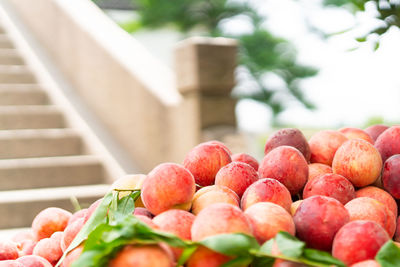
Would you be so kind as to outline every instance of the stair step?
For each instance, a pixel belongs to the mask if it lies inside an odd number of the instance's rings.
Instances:
[[[8,36],[0,29],[0,48],[13,48],[14,46],[12,42]]]
[[[4,130],[0,131],[0,159],[24,158],[41,157],[76,155],[82,154],[83,148],[81,139],[79,135],[75,130],[69,129],[39,129],[37,130]]]
[[[53,106],[39,105],[34,106],[0,106],[0,130],[23,129],[40,129],[61,128],[65,128],[65,122],[63,114],[57,107]]]
[[[13,190],[35,188],[55,187],[66,186],[74,186],[105,183],[105,175],[101,158],[97,156],[89,155],[83,155],[81,156],[69,156],[59,157],[39,158],[17,159],[6,159],[0,160],[0,190]]]
[[[24,61],[20,54],[19,54],[17,50],[13,49],[9,49],[1,48],[1,41],[0,43],[0,65],[23,65],[24,63]]]
[[[76,197],[81,205],[83,207],[87,207],[96,200],[104,196],[109,189],[109,185],[101,185],[94,185],[70,187],[49,188],[41,189],[18,190],[12,191],[0,191],[0,214],[4,214],[0,218],[0,229],[26,227],[31,225],[34,218],[41,210],[50,207],[59,207],[73,212],[73,206],[71,201],[71,197]]]
[[[0,84],[0,105],[44,105],[49,103],[49,100],[45,91],[41,89],[38,85],[32,84]]]
[[[26,66],[12,65],[0,65],[0,83],[18,83],[20,84],[33,83],[37,82],[33,74],[30,69]]]

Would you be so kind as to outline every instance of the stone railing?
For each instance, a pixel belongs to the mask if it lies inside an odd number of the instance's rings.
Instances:
[[[48,53],[55,64],[90,108],[102,122],[111,134],[125,149],[132,159],[143,171],[147,171],[158,163],[168,161],[181,162],[188,150],[201,140],[202,131],[207,128],[219,125],[235,125],[234,107],[235,103],[230,97],[231,90],[234,85],[234,71],[236,64],[236,43],[232,40],[194,37],[183,41],[177,45],[175,53],[175,71],[169,69],[152,56],[144,47],[110,20],[89,0],[8,0],[18,15]]]

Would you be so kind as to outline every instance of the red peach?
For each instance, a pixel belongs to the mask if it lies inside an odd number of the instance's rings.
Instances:
[[[16,233],[11,239],[13,241],[18,243],[24,240],[29,240],[36,241],[35,235],[34,234],[31,228],[26,230],[22,230]]]
[[[155,267],[153,266],[162,267],[173,267],[173,261],[167,252],[158,245],[143,245],[141,246],[137,245],[128,245],[123,248],[109,264],[109,267]]]
[[[155,215],[172,208],[179,209],[189,210],[191,206],[191,202],[195,191],[195,181],[193,175],[186,169],[180,165],[172,163],[163,163],[154,168],[148,175],[143,184],[141,196],[143,202],[145,206],[151,213]]]
[[[295,148],[288,146],[279,146],[271,151],[265,156],[260,165],[259,170],[260,177],[265,178],[272,178],[276,179],[286,186],[290,193],[294,195],[301,191],[307,181],[308,177],[308,165],[305,159],[301,153]]]
[[[139,207],[135,207],[133,214],[134,215],[141,215],[149,217],[151,220],[153,217],[153,215],[145,208]]]
[[[83,245],[80,245],[67,254],[67,255],[62,262],[61,267],[70,267],[74,261],[78,259],[82,253],[83,249]]]
[[[312,163],[308,165],[309,167],[309,172],[308,181],[312,180],[313,179],[318,176],[329,173],[333,173],[332,168],[329,166],[325,164],[319,163]]]
[[[394,199],[389,193],[384,190],[374,186],[368,186],[363,188],[356,191],[356,197],[369,197],[379,201],[383,204],[393,213],[395,217],[397,217],[398,211],[397,203]]]
[[[203,209],[208,206],[215,203],[225,203],[234,205],[239,207],[239,203],[240,199],[236,193],[227,187],[218,185],[213,185],[211,186],[207,186],[202,188],[195,193],[193,198],[192,205],[192,213],[196,215]]]
[[[116,180],[111,186],[112,190],[116,189],[129,190],[142,189],[143,183],[146,178],[146,175],[142,174],[134,174],[132,175],[127,175],[123,177]],[[135,202],[135,206],[138,207],[144,207],[144,205],[140,197]],[[119,192],[119,194],[120,199],[121,198],[130,194],[132,192],[128,191],[123,191]]]
[[[330,166],[332,165],[332,161],[337,150],[344,142],[348,140],[343,134],[337,131],[328,130],[324,130],[316,133],[310,138],[309,142],[311,153],[311,163],[322,163]]]
[[[151,228],[156,229],[158,229],[158,227],[149,217],[142,215],[133,215],[142,222],[144,223]]]
[[[308,267],[308,265],[303,264],[289,261],[278,259],[276,259],[273,265],[273,267]]]
[[[290,209],[290,213],[293,217],[298,208],[300,204],[301,204],[303,200],[298,200],[294,202],[291,205]]]
[[[346,141],[337,151],[334,157],[332,165],[333,172],[341,175],[345,177],[357,187],[363,187],[374,183],[380,175],[382,167],[382,161],[379,153],[375,147],[366,141],[359,139],[351,139],[353,140]]]
[[[258,170],[259,164],[257,160],[255,158],[248,154],[244,153],[236,153],[238,154],[234,154],[231,156],[232,162],[241,162],[246,163],[253,167],[256,171]]]
[[[396,225],[396,229],[395,234],[393,239],[398,242],[400,241],[400,215],[398,218],[397,216]]]
[[[64,252],[72,242],[76,236],[80,231],[84,225],[85,224],[84,219],[85,218],[80,218],[71,224],[66,227],[63,233],[61,244],[62,251]]]
[[[364,260],[366,261],[362,261],[351,265],[350,267],[381,267],[379,263],[377,261],[373,260]]]
[[[382,174],[382,181],[384,189],[388,191],[394,198],[399,199],[400,199],[400,155],[393,155],[385,161]]]
[[[85,218],[86,214],[88,210],[89,209],[82,209],[78,211],[73,214],[72,215],[69,220],[68,223],[68,225],[72,224],[75,221],[81,218]]]
[[[85,223],[89,220],[91,216],[95,211],[99,205],[100,205],[103,200],[103,198],[96,200],[95,202],[91,204],[87,210],[87,211],[84,217],[85,219],[84,218]]]
[[[45,259],[42,257],[34,255],[27,255],[29,256],[24,256],[17,259],[17,261],[21,263],[24,267],[52,267],[53,265]]]
[[[54,233],[58,231],[63,231],[67,225],[69,220],[72,215],[71,213],[65,210],[58,208],[51,207],[43,210],[35,217],[32,223],[32,229],[35,236],[37,240],[41,240],[41,239],[50,237]]]
[[[206,143],[203,143],[193,148],[186,156],[183,163],[184,167],[188,169],[193,175],[197,184],[201,186],[205,186],[214,184],[215,177],[220,168],[228,164],[232,161],[230,156],[228,152],[222,147],[218,145]]]
[[[305,137],[301,131],[297,129],[293,128],[285,128],[279,130],[275,132],[270,136],[266,142],[264,152],[266,156],[271,150],[272,150],[280,146],[290,146],[295,148],[299,150],[303,155],[307,162],[311,161],[310,160],[311,154],[309,145]]]
[[[200,246],[189,259],[186,264],[187,267],[219,267],[223,265],[225,263],[231,260],[232,258],[222,254],[213,251],[205,247],[201,246]]]
[[[5,261],[0,261],[0,267],[24,267],[24,265],[23,265],[17,261],[15,260],[3,260]]]
[[[237,162],[232,162],[221,168],[216,175],[215,182],[216,185],[226,186],[232,190],[240,197],[242,196],[247,187],[259,179],[259,176],[256,170],[247,163]]]
[[[372,144],[374,144],[374,141],[370,135],[364,131],[358,128],[346,127],[347,128],[343,128],[339,129],[339,133],[340,132],[346,136],[349,140],[352,139],[361,139],[366,141]]]
[[[302,201],[293,217],[296,229],[297,235],[300,239],[306,242],[309,247],[326,251],[330,251],[335,234],[339,231],[339,229],[349,221],[349,213],[341,203],[335,199],[324,196],[312,196]]]
[[[40,240],[35,247],[33,251],[33,255],[39,256],[44,258],[54,265],[56,264],[63,254],[63,252],[61,248],[61,241],[63,234],[63,232],[54,232],[50,238],[45,238]]]
[[[336,235],[333,242],[332,255],[342,261],[347,265],[349,265],[366,260],[374,259],[381,246],[385,244],[390,239],[386,231],[378,224],[372,221],[358,220],[356,221],[352,221],[341,228]]]
[[[243,210],[245,210],[255,203],[262,202],[271,202],[277,204],[281,206],[289,212],[292,204],[292,199],[289,190],[281,183],[277,179],[265,178],[259,180],[248,187],[243,196],[241,200],[241,206]]]
[[[366,128],[364,131],[369,134],[374,141],[375,142],[379,135],[385,131],[385,130],[389,128],[388,126],[377,124],[378,125],[373,125]]]
[[[31,229],[27,230],[23,230],[15,234],[11,239],[13,241],[17,243],[17,245],[19,252],[19,257],[27,255],[31,255],[35,246],[37,242],[35,237]]]
[[[204,209],[198,214],[193,223],[191,230],[191,236],[193,241],[198,241],[210,236],[218,234],[239,232],[252,235],[252,229],[248,219],[241,210],[237,207],[229,204],[223,203],[217,203],[209,206]]]
[[[7,240],[1,240],[0,243],[0,261],[9,260],[14,260],[18,258],[18,250],[17,243]]]
[[[383,132],[377,139],[375,143],[375,146],[380,153],[382,157],[382,161],[384,162],[391,156],[396,154],[400,154],[400,126],[393,126]]]
[[[232,155],[232,153],[230,149],[222,142],[215,140],[210,140],[212,141],[208,141],[201,144],[207,144],[216,145],[221,147],[230,155]]]
[[[338,174],[331,174],[327,174],[319,176],[310,181],[308,181],[303,191],[303,199],[316,195],[321,195],[331,197],[336,199],[342,203],[343,205],[354,198],[355,198],[355,191],[354,187],[351,182],[344,177]]]
[[[278,205],[273,203],[267,202],[260,202],[253,205],[246,210],[245,214],[249,219],[253,229],[254,235],[260,244],[262,244],[269,239],[274,238],[276,234],[280,231],[285,231],[293,235],[295,234],[295,226],[292,217],[285,209]]]

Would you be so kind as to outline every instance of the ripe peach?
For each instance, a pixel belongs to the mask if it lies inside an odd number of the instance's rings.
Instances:
[[[355,221],[352,221],[341,228],[336,235],[333,242],[332,255],[342,261],[346,264],[349,265],[366,260],[373,259],[382,245],[390,239],[386,231],[378,224],[372,221],[359,220]]]
[[[192,174],[182,166],[174,163],[163,163],[154,168],[148,175],[143,184],[141,196],[143,202],[145,206],[152,214],[156,215],[171,208],[189,210],[191,206],[191,202],[195,191],[195,181]]]
[[[153,215],[145,208],[139,207],[135,207],[133,214],[134,215],[141,215],[149,217],[151,220],[153,217]]]
[[[304,186],[307,181],[308,177],[308,165],[305,159],[301,153],[296,149],[292,147],[288,146],[279,146],[271,151],[265,156],[260,165],[259,170],[260,177],[265,178],[272,178],[276,179],[286,186],[290,193],[293,195],[297,194]]]
[[[237,162],[232,162],[221,168],[216,175],[215,182],[216,185],[220,185],[228,187],[232,190],[240,197],[242,196],[247,187],[259,179],[259,176],[256,170],[247,163]]]
[[[68,225],[72,224],[75,221],[81,218],[85,218],[86,214],[88,210],[89,209],[82,209],[78,211],[73,214],[72,215],[69,220],[68,223]]]
[[[350,217],[350,221],[359,220],[370,220],[375,222],[382,226],[388,233],[389,237],[393,237],[395,231],[396,223],[396,218],[392,212],[383,204],[377,200],[373,199],[369,197],[360,197],[352,200],[348,202],[345,206],[349,213]]]
[[[369,197],[375,199],[379,201],[383,204],[393,213],[395,217],[397,217],[398,211],[397,203],[394,199],[389,193],[384,190],[374,186],[368,186],[363,188],[356,191],[356,197]]]
[[[158,229],[158,227],[149,217],[142,215],[133,215],[142,222],[144,223],[151,228],[156,229]]]
[[[379,153],[375,147],[366,141],[359,139],[351,139],[353,140],[346,141],[337,151],[334,157],[332,167],[334,173],[342,175],[348,179],[357,187],[363,187],[374,183],[380,175],[382,167],[382,161]]]
[[[65,251],[85,224],[84,219],[85,218],[80,218],[71,224],[66,227],[63,233],[62,239],[61,242],[61,247],[63,252]]]
[[[253,167],[256,171],[258,170],[259,164],[257,160],[255,158],[248,154],[244,153],[236,153],[238,154],[234,154],[231,156],[232,162],[241,162],[246,163]]]
[[[239,207],[239,203],[240,199],[237,194],[226,186],[216,185],[208,186],[202,188],[195,193],[193,198],[192,205],[192,213],[196,215],[203,209],[208,206],[215,203],[226,203],[234,205]]]
[[[366,141],[372,144],[373,146],[374,142],[374,141],[370,135],[364,131],[358,128],[346,127],[347,128],[343,128],[339,129],[339,133],[340,132],[344,135],[350,140],[351,139],[361,139]]]
[[[193,241],[198,241],[210,236],[218,234],[239,232],[252,235],[252,229],[248,219],[241,210],[237,207],[229,204],[223,203],[217,203],[209,206],[202,210],[197,216],[194,221],[192,225],[191,232],[191,236]]]
[[[0,261],[0,267],[24,267],[24,265],[23,265],[17,261],[15,260],[3,260],[5,261]]]
[[[311,153],[311,163],[322,163],[331,166],[332,164],[333,158],[337,150],[344,142],[348,140],[343,134],[337,131],[328,130],[324,130],[316,133],[310,138],[309,142]]]
[[[308,163],[310,160],[311,154],[309,145],[305,137],[301,131],[297,129],[293,128],[285,128],[279,130],[275,132],[270,136],[266,142],[264,151],[265,155],[266,155],[272,150],[280,146],[290,146],[295,148],[301,152]]]
[[[212,141],[208,141],[200,144],[207,144],[216,145],[221,147],[230,155],[232,155],[232,153],[230,149],[222,142],[215,140],[210,140]]]
[[[254,235],[260,244],[262,244],[266,241],[274,237],[280,231],[285,231],[293,235],[295,234],[295,226],[291,215],[285,209],[278,205],[270,202],[260,202],[253,205],[246,210],[245,214],[249,219],[253,229]]]
[[[116,257],[109,262],[109,267],[155,267],[153,266],[162,267],[173,267],[173,261],[168,253],[158,245],[128,245],[123,248],[116,256]]]
[[[391,156],[396,154],[400,154],[400,126],[393,126],[383,132],[377,139],[375,143],[375,146],[380,153],[382,157],[382,161],[384,162]]]
[[[288,189],[281,183],[277,179],[265,178],[259,180],[248,187],[242,197],[241,202],[241,206],[243,210],[245,210],[255,203],[262,202],[271,202],[277,204],[281,206],[289,212],[291,207],[292,201],[290,193]]]
[[[362,261],[351,265],[350,267],[380,267],[380,265],[377,261],[373,260],[364,260],[366,261]]]
[[[45,238],[40,240],[35,247],[33,251],[33,255],[39,256],[44,258],[54,265],[56,264],[63,254],[63,252],[61,248],[61,241],[63,234],[63,232],[56,232],[52,234],[50,238]]]
[[[342,203],[343,205],[354,198],[355,198],[355,191],[354,187],[351,182],[344,177],[338,174],[331,174],[327,174],[319,176],[310,181],[308,181],[303,191],[303,199],[316,195],[321,195],[331,197],[336,199]]]
[[[189,259],[186,264],[187,267],[219,267],[225,263],[231,260],[232,258],[222,254],[213,251],[205,247],[201,246],[200,246]]]
[[[80,245],[67,254],[67,255],[62,262],[61,267],[70,267],[74,261],[78,259],[82,253],[83,249],[83,245]]]
[[[17,262],[21,263],[24,267],[52,267],[53,265],[45,259],[42,257],[34,255],[27,255],[29,256],[24,256],[17,259]]]
[[[290,213],[293,217],[298,208],[300,204],[301,204],[303,200],[298,200],[294,202],[291,205],[290,209]]]
[[[31,255],[35,246],[37,242],[35,237],[31,229],[27,230],[23,230],[16,233],[11,239],[13,241],[17,243],[17,245],[19,252],[19,257],[27,255]]]
[[[393,155],[385,161],[382,174],[382,181],[384,189],[386,189],[394,198],[399,199],[400,199],[400,155]]]
[[[119,189],[128,190],[141,189],[144,181],[146,179],[146,175],[142,174],[134,174],[132,175],[127,175],[123,177],[118,179],[111,185],[111,189]],[[128,191],[120,191],[119,193],[119,197],[121,198],[130,194],[132,192]],[[144,207],[143,202],[142,204],[141,198],[138,198],[135,202],[135,206],[138,207]]]
[[[396,229],[395,234],[393,239],[398,242],[400,241],[400,215],[398,218],[397,216],[396,223]]]
[[[18,250],[17,243],[7,240],[1,240],[0,243],[0,261],[9,260],[13,260],[18,258],[19,254],[18,255]]]
[[[89,220],[91,216],[95,211],[99,205],[100,205],[103,200],[103,198],[96,200],[95,202],[91,204],[87,210],[87,211],[84,217],[85,219],[84,218],[85,223]]]
[[[377,124],[378,125],[373,125],[366,128],[364,131],[369,134],[374,141],[375,142],[379,135],[385,131],[385,130],[389,128],[388,126]]]
[[[273,267],[307,267],[308,265],[303,264],[289,261],[279,259],[275,260],[275,261],[273,265]]]
[[[58,231],[63,231],[67,225],[69,220],[72,215],[71,213],[65,210],[58,208],[51,207],[43,210],[35,217],[32,223],[32,229],[37,240],[50,237],[54,233]]]
[[[333,173],[332,168],[329,166],[325,164],[319,163],[312,163],[308,165],[309,167],[309,172],[308,181],[312,180],[313,179],[318,176],[329,173]]]
[[[300,239],[306,242],[309,247],[326,251],[330,251],[334,237],[338,230],[349,221],[349,213],[339,201],[330,197],[322,196],[312,196],[302,201],[293,217],[296,229],[297,235]]]

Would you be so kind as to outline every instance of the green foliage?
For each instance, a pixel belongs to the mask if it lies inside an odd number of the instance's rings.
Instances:
[[[399,266],[400,258],[400,248],[395,245],[393,241],[389,240],[388,242],[383,245],[377,254],[375,260],[383,267],[394,267]]]

